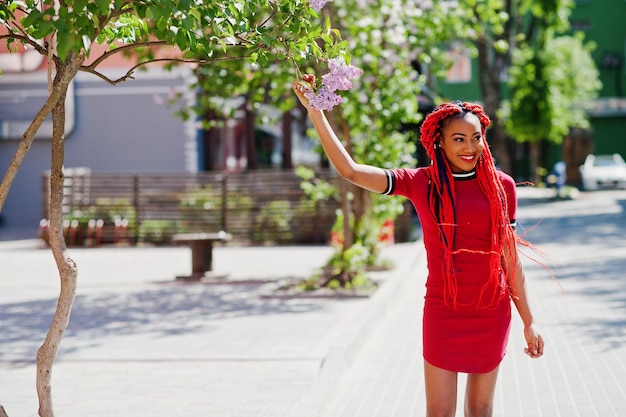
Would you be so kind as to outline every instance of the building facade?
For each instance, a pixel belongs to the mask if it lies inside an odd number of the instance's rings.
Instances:
[[[174,114],[176,109],[168,104],[171,98],[186,91],[190,75],[189,69],[183,68],[169,72],[154,68],[144,72],[138,72],[133,80],[113,86],[91,74],[80,72],[69,88],[66,105],[65,169],[82,167],[97,172],[192,172],[197,170],[196,124],[184,122]],[[3,74],[0,78],[0,172],[4,173],[11,161],[22,135],[47,97],[47,64],[41,56],[23,51],[11,54],[0,48],[0,68]],[[13,183],[0,216],[0,234],[11,228],[36,228],[43,215],[42,210],[43,204],[42,177],[50,167],[51,137],[52,127],[49,118],[40,129]],[[103,71],[110,77],[124,74],[129,68],[128,62],[112,61]]]
[[[600,74],[602,88],[594,107],[590,114],[592,127],[591,131],[593,139],[593,152],[598,154],[619,153],[626,158],[626,68],[625,64],[626,48],[626,0],[576,0],[576,6],[573,11],[570,20],[573,29],[584,32],[586,40],[594,42],[597,46],[592,55]]]

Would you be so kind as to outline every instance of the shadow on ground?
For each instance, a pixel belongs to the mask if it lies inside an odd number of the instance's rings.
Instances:
[[[218,319],[281,314],[299,314],[317,311],[325,308],[323,303],[305,299],[289,300],[265,299],[261,298],[263,283],[250,283],[219,284],[157,285],[140,290],[134,289],[121,292],[95,293],[77,296],[74,303],[70,322],[64,340],[76,337],[95,346],[108,337],[144,334],[150,337],[177,335],[196,332],[211,332],[211,322]],[[0,305],[0,327],[1,341],[0,362],[31,364],[35,359],[37,350],[46,336],[56,304],[56,298]]]
[[[598,306],[598,313],[590,313],[589,318],[575,322],[565,319],[565,325],[574,332],[583,332],[591,341],[605,349],[622,348],[626,343],[626,200],[618,200],[614,211],[593,213],[593,206],[588,214],[578,214],[574,211],[569,212],[566,206],[556,214],[549,212],[551,204],[545,205],[545,217],[529,217],[522,221],[522,230],[526,231],[525,238],[540,249],[545,246],[563,245],[565,262],[555,259],[556,266],[552,268],[552,272],[564,288],[565,294],[575,295]],[[537,275],[546,274],[539,265],[529,261],[527,271],[537,271]]]

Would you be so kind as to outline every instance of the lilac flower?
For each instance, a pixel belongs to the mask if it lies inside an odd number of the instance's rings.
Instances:
[[[305,97],[309,100],[309,104],[312,108],[320,110],[331,111],[333,107],[341,103],[343,99],[338,95],[323,85],[319,90],[317,94],[312,91],[305,92]]]
[[[322,76],[322,85],[328,87],[331,91],[340,90],[348,90],[352,88],[352,84],[351,79],[359,77],[363,74],[362,70],[352,65],[346,65],[342,59],[338,58],[329,60],[329,66],[330,72]]]
[[[330,111],[335,106],[341,103],[343,99],[334,92],[341,89],[343,91],[351,89],[353,85],[351,79],[358,77],[363,74],[362,70],[351,65],[347,65],[343,59],[337,58],[329,60],[329,72],[322,76],[322,85],[319,90],[317,95],[311,90],[304,95],[309,99],[309,104],[314,108],[320,110],[325,110]]]
[[[309,0],[309,5],[317,12],[321,10],[329,0]]]

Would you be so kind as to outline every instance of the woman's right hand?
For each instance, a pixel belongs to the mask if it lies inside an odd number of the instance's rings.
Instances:
[[[310,109],[309,100],[303,95],[306,93],[313,90],[313,86],[315,85],[315,75],[307,74],[303,74],[302,80],[298,80],[294,81],[293,85],[293,89],[298,98],[304,107],[308,110]]]

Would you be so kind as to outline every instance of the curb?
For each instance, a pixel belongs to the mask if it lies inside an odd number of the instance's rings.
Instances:
[[[361,349],[373,333],[381,324],[392,308],[395,308],[395,302],[404,292],[412,272],[417,270],[417,265],[425,260],[425,254],[421,240],[407,244],[402,250],[413,256],[404,256],[393,270],[387,272],[389,276],[375,293],[371,296],[370,301],[366,303],[351,316],[343,319],[345,329],[337,340],[331,346],[321,364],[318,377],[311,388],[307,392],[290,411],[287,415],[295,417],[308,417],[319,416],[323,406],[331,395],[336,383],[352,366]]]

